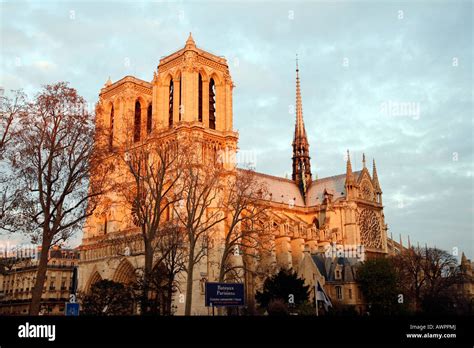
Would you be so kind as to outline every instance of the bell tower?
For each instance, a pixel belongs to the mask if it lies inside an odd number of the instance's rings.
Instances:
[[[153,110],[153,117],[156,121],[156,129],[160,131],[181,132],[191,132],[201,138],[206,148],[202,151],[212,154],[232,152],[236,152],[238,136],[233,130],[232,98],[233,84],[226,59],[205,51],[198,47],[190,33],[184,47],[176,52],[161,59],[152,81],[153,91],[153,105],[158,105]]]
[[[200,122],[204,128],[224,132],[233,130],[232,109],[232,91],[234,86],[229,71],[226,59],[212,54],[197,47],[193,38],[191,32],[184,47],[176,52],[161,59],[153,80],[153,95],[154,105],[157,105],[157,122],[161,128],[173,128],[183,122],[187,123]]]

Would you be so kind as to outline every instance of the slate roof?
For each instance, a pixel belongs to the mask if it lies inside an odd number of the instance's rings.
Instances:
[[[333,194],[333,200],[340,198],[345,198],[346,196],[345,184],[346,174],[342,174],[338,175],[324,178],[316,179],[309,188],[307,196],[307,200],[308,206],[315,206],[321,204],[323,201],[325,188],[329,192]],[[353,173],[356,181],[357,181],[362,171],[358,171]]]
[[[271,197],[271,201],[279,203],[288,204],[294,199],[294,205],[297,206],[304,207],[305,205],[302,195],[298,187],[294,181],[289,179],[282,178],[261,173],[255,173],[256,177],[260,182],[265,184]]]
[[[323,254],[319,253],[317,254],[313,254],[312,258],[318,269],[321,274],[325,277],[326,281],[335,281],[350,282],[355,281],[355,270],[359,261],[357,258],[353,258],[339,257],[333,258],[327,257]],[[339,280],[335,279],[335,271],[337,265],[342,265],[342,279]]]
[[[315,179],[309,188],[307,195],[307,206],[305,203],[302,195],[297,185],[293,180],[256,172],[255,174],[257,179],[258,180],[266,185],[271,196],[271,200],[278,203],[289,204],[293,199],[295,206],[303,207],[308,206],[315,206],[321,204],[324,198],[324,190],[326,189],[333,194],[333,200],[340,198],[345,198],[345,182],[346,174],[342,174],[330,177]],[[357,181],[362,171],[353,172],[355,178]]]

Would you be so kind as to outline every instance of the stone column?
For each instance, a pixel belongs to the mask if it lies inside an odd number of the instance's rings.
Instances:
[[[225,119],[226,115],[225,110],[225,86],[223,82],[219,82],[221,83],[216,84],[216,130],[223,131],[225,128],[225,124],[226,120]]]
[[[124,101],[124,125],[123,123],[124,129],[124,136],[123,140],[126,144],[133,143],[134,131],[135,108],[135,96],[127,96]]]
[[[225,130],[228,131],[232,131],[232,88],[232,81],[227,81],[225,87],[226,108],[225,113]]]
[[[262,269],[266,272],[270,271],[277,262],[276,257],[276,255],[275,236],[272,235],[268,240],[262,241],[262,247],[260,251],[259,249],[260,257],[260,264]]]
[[[183,71],[182,76],[183,82],[181,95],[183,99],[184,110],[184,114],[181,119],[188,122],[197,121],[197,109],[196,105],[197,103],[197,91],[198,75],[193,69],[189,67]]]
[[[313,254],[317,252],[318,250],[318,242],[314,240],[310,240],[306,242],[306,244],[309,248],[310,253]]]
[[[114,99],[114,146],[120,146],[123,141],[124,132],[125,114],[125,100],[122,98],[118,99]]]
[[[357,235],[356,216],[356,205],[354,204],[349,204],[347,208],[345,208],[344,213],[345,220],[344,227],[345,229],[344,234],[346,238],[346,243],[349,244],[356,245],[359,243],[359,239]]]
[[[290,269],[292,266],[291,248],[290,237],[280,237],[275,240],[276,257],[277,263],[277,264],[280,268],[285,269]]]
[[[173,85],[174,89],[173,100],[173,123],[174,125],[178,123],[180,118],[179,119],[180,105],[180,83],[181,77],[176,77],[178,78],[173,78]]]
[[[169,116],[169,108],[168,110],[169,102],[169,89],[170,85],[169,81],[168,81],[163,84],[164,85],[159,86],[158,95],[159,100],[158,101],[158,121],[160,125],[164,128],[168,128],[169,126],[168,118]]]
[[[140,102],[141,108],[141,121],[140,140],[144,141],[143,140],[148,136],[147,129],[147,124],[148,108],[149,102],[146,98],[144,100]]]
[[[299,265],[303,258],[304,246],[305,243],[303,238],[296,238],[291,241],[291,250],[293,269],[298,272],[298,269]]]
[[[181,100],[182,96],[182,89],[181,76],[179,76],[173,80],[175,90],[174,101],[176,105],[178,111],[173,116],[173,123],[177,123],[181,120],[183,119],[183,115],[179,113],[182,112],[182,107],[180,107],[182,102]],[[173,112],[177,109],[175,108],[174,107]]]

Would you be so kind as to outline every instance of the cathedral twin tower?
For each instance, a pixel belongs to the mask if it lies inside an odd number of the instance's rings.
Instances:
[[[129,76],[113,83],[109,80],[101,91],[100,98],[100,103],[105,108],[103,124],[111,130],[111,145],[123,143],[133,137],[134,142],[142,141],[154,130],[160,131],[168,129],[172,131],[178,127],[185,127],[189,130],[197,127],[202,129],[204,138],[213,149],[236,148],[237,138],[237,133],[233,132],[232,105],[232,93],[233,85],[226,60],[198,48],[190,34],[183,49],[161,59],[151,83]],[[127,134],[133,129],[133,135]]]

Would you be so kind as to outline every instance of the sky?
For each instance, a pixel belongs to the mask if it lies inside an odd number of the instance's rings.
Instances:
[[[376,161],[378,174],[383,193],[385,220],[396,241],[401,233],[405,245],[409,234],[412,244],[435,246],[460,255],[464,251],[469,258],[474,258],[473,217],[473,10],[471,1],[304,1],[297,2],[209,1],[177,2],[103,1],[68,2],[64,1],[1,1],[0,86],[6,90],[22,88],[32,96],[45,84],[67,81],[93,106],[109,75],[113,82],[129,74],[150,82],[159,59],[183,47],[190,31],[198,47],[227,59],[235,86],[233,99],[234,127],[239,133],[240,150],[255,152],[257,171],[279,176],[291,175],[291,145],[294,127],[295,79],[295,54],[299,56],[304,119],[309,140],[313,175],[320,178],[345,173],[345,150],[350,149],[353,170],[361,170],[364,152],[371,171],[373,157]]]

